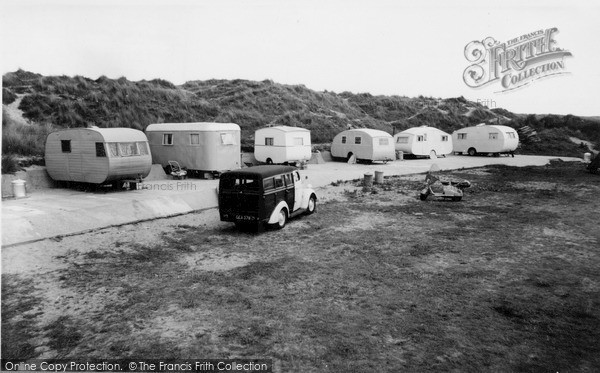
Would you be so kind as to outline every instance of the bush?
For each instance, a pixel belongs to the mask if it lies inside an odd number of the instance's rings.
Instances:
[[[17,99],[17,95],[9,89],[3,87],[2,90],[2,102],[4,105],[8,105],[12,103]]]
[[[22,169],[19,166],[18,161],[14,155],[13,154],[9,154],[7,155],[2,155],[1,166],[1,173],[4,174],[13,174]]]
[[[36,124],[28,125],[23,125],[15,122],[3,112],[2,125],[2,153],[6,155],[11,154],[29,156],[44,156],[46,136],[53,131],[53,126],[49,124],[41,125]]]

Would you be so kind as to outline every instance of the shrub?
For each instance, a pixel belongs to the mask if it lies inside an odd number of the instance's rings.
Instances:
[[[45,141],[48,134],[53,131],[53,126],[50,124],[36,125],[38,124],[26,125],[16,123],[3,112],[2,125],[2,153],[6,155],[11,154],[30,156],[43,156],[45,148]]]
[[[4,105],[8,105],[14,102],[17,98],[18,97],[14,92],[9,89],[3,87],[2,90],[2,102]]]
[[[12,154],[8,154],[6,155],[2,155],[1,166],[1,173],[4,174],[13,174],[22,169],[19,166],[18,161],[14,155]]]

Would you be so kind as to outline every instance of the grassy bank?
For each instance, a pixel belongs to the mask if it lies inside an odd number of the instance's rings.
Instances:
[[[310,129],[313,143],[329,143],[338,132],[350,127],[378,129],[393,133],[409,128],[424,125],[437,127],[449,133],[460,128],[486,122],[505,124],[517,129],[525,125],[537,130],[542,141],[534,143],[523,142],[520,153],[562,156],[581,156],[582,151],[569,141],[569,135],[591,141],[600,149],[600,121],[596,118],[584,118],[573,116],[515,114],[503,109],[491,109],[462,97],[452,98],[389,96],[376,96],[366,93],[315,91],[301,85],[285,85],[271,81],[223,80],[191,81],[179,86],[161,79],[133,82],[124,77],[113,79],[104,76],[94,79],[78,76],[45,76],[21,70],[3,75],[3,105],[16,105],[30,125],[23,129],[14,128],[10,123],[11,119],[3,117],[3,137],[10,139],[2,148],[3,154],[30,155],[42,156],[43,140],[48,128],[83,127],[93,125],[101,127],[128,127],[143,130],[151,123],[172,122],[234,122],[241,126],[242,147],[247,150],[252,150],[254,130],[267,125],[287,125]]]

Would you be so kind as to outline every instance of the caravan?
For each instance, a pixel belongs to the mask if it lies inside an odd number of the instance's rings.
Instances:
[[[438,156],[444,156],[453,152],[452,142],[452,137],[447,133],[433,127],[424,126],[410,128],[394,135],[395,150],[404,152],[402,153],[418,156],[427,156],[431,158]]]
[[[174,161],[189,171],[197,173],[205,172],[217,175],[225,171],[239,169],[241,162],[240,127],[236,124],[230,123],[192,122],[194,123],[168,123],[150,124],[146,129],[154,163],[160,164],[164,167],[169,166],[169,161]]]
[[[473,127],[466,127],[453,132],[452,137],[454,153],[462,154],[466,153],[472,156],[479,154],[491,154],[495,155],[506,154],[511,154],[514,158],[514,152],[517,148],[519,143],[519,137],[517,131],[511,127],[500,125],[492,125],[480,124]]]
[[[45,149],[45,159],[47,171],[51,178],[57,181],[80,182],[95,184],[110,184],[117,185],[123,182],[141,182],[150,172],[152,162],[147,138],[142,131],[129,128],[99,128],[94,126],[89,128],[78,128],[61,130],[49,134],[46,140]]]
[[[353,155],[357,161],[381,161],[386,162],[395,160],[394,138],[386,132],[379,130],[362,128],[364,129],[352,129],[344,131],[336,135],[333,140],[331,146],[331,153],[333,157],[349,160]]]
[[[309,130],[300,127],[280,126],[275,126],[258,129],[255,133],[255,140],[254,155],[257,161],[269,164],[277,164],[303,162],[310,160],[312,153],[311,139]]]

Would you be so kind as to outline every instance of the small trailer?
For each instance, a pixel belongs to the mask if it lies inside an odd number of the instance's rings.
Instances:
[[[120,185],[124,182],[138,183],[150,173],[152,161],[147,138],[142,131],[129,128],[105,128],[91,127],[89,128],[77,128],[61,130],[51,133],[47,136],[45,147],[45,160],[47,172],[54,181],[78,182],[102,185],[107,184]]]
[[[452,153],[453,149],[451,135],[434,127],[424,126],[420,126],[407,129],[394,135],[395,150],[404,152],[402,153],[418,156],[427,156],[434,159],[438,156],[444,156]]]
[[[386,162],[395,160],[395,154],[394,139],[389,133],[379,130],[363,128],[364,129],[350,129],[337,134],[334,138],[331,145],[331,153],[334,158],[349,160],[354,156],[357,161],[381,161]]]
[[[516,130],[508,126],[479,124],[473,127],[467,127],[454,131],[452,135],[453,148],[453,152],[457,154],[462,154],[466,153],[471,156],[479,154],[491,154],[498,156],[501,154],[511,154],[514,158],[514,152],[517,148],[519,143],[519,137]]]
[[[194,123],[168,123],[150,124],[146,129],[146,134],[149,140],[153,163],[160,164],[165,168],[169,168],[169,161],[175,161],[190,174],[216,176],[225,171],[240,169],[241,163],[240,125],[230,123],[193,122]]]
[[[310,131],[306,129],[298,127],[282,126],[274,126],[259,129],[255,131],[255,138],[254,155],[257,161],[269,164],[284,164],[300,162],[305,162],[311,159],[312,151]]]

